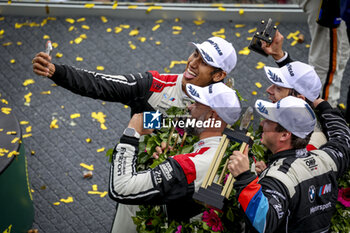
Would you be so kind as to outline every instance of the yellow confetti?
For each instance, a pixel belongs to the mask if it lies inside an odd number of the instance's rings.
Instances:
[[[163,23],[165,21],[162,19],[157,20],[155,23],[158,24]]]
[[[123,29],[124,28],[118,27],[113,28],[115,29],[115,33],[117,34],[121,32]]]
[[[161,42],[160,41],[156,41],[155,44],[157,45],[161,45]]]
[[[105,124],[102,123],[100,127],[101,127],[102,130],[107,130],[107,126],[106,128]]]
[[[107,28],[106,31],[107,32],[111,32],[113,30],[111,28]]]
[[[291,44],[291,46],[295,46],[297,44],[297,40],[294,40]]]
[[[136,46],[134,44],[130,43],[129,42],[129,47],[134,50],[136,49]]]
[[[17,142],[19,139],[20,138],[16,137],[11,141],[12,144]]]
[[[30,92],[24,96],[25,100],[26,103],[30,103],[31,99],[30,97],[32,96],[32,93]]]
[[[57,87],[57,84],[54,83],[50,85],[53,87]]]
[[[51,93],[50,89],[49,91],[43,91],[39,94],[47,95],[50,95]]]
[[[15,59],[11,59],[10,62],[12,64],[14,64],[16,62]]]
[[[192,22],[198,26],[204,23],[206,21],[202,20],[195,20]]]
[[[296,32],[292,33],[292,32],[288,34],[287,39],[295,38],[296,37],[297,39],[297,35],[301,32],[298,30]]]
[[[170,71],[167,67],[165,69],[164,67],[164,71],[167,73],[170,73]]]
[[[80,113],[73,113],[75,114],[71,114],[70,117],[72,119],[79,118],[81,116]]]
[[[121,23],[120,27],[125,29],[129,29],[130,27],[130,25],[122,24]]]
[[[56,55],[57,58],[60,58],[64,55],[61,53],[57,52]]]
[[[211,34],[214,35],[214,36],[218,34],[222,34],[225,33],[225,28],[222,28],[218,31],[216,31]]]
[[[88,191],[88,194],[96,194],[101,195],[102,193],[103,192],[95,191]]]
[[[57,205],[56,206],[60,205],[60,202],[54,202],[53,205]]]
[[[4,131],[2,130],[4,129],[0,128],[0,132]]]
[[[9,131],[5,134],[10,135],[16,135],[18,133],[15,131]]]
[[[30,133],[32,130],[32,126],[28,126],[27,128],[26,126],[26,133]]]
[[[77,22],[82,22],[86,20],[84,17],[82,18],[77,19]]]
[[[236,37],[240,37],[241,35],[241,34],[237,32],[235,33]]]
[[[255,85],[259,88],[263,87],[261,86],[263,85],[259,82],[256,82]]]
[[[265,65],[264,63],[260,62],[258,62],[256,67],[254,68],[258,69],[262,69]]]
[[[70,18],[66,18],[66,22],[73,24],[75,21],[74,19]]]
[[[91,138],[86,138],[86,142],[89,143],[91,143]]]
[[[250,51],[248,47],[244,47],[243,50],[241,50],[240,49],[239,54],[244,55],[249,55]]]
[[[180,26],[173,26],[172,29],[175,30],[182,30],[182,27]]]
[[[19,46],[23,45],[22,44],[22,42],[18,41],[16,44]]]
[[[104,69],[104,67],[102,66],[98,66],[97,65],[96,70],[103,71]]]
[[[95,183],[94,185],[93,183],[92,188],[93,191],[97,191],[98,189],[98,187]]]
[[[150,6],[146,11],[146,13],[148,13],[152,11],[153,10],[160,10],[164,7],[160,6]]]
[[[346,108],[344,104],[345,103],[340,103],[339,106],[341,109],[345,110]]]
[[[80,166],[88,170],[93,171],[94,169],[94,165],[92,164],[93,165],[88,165],[84,163],[80,163]]]
[[[173,21],[178,22],[180,21],[180,18],[174,18],[176,19]]]
[[[76,44],[80,44],[82,42],[83,38],[79,37],[74,40],[74,41]]]
[[[84,29],[89,30],[91,28],[87,25],[82,25],[81,27]]]
[[[25,134],[21,137],[25,138],[33,136],[32,135],[32,133],[27,133],[29,134]]]
[[[83,58],[81,57],[76,57],[76,61],[83,61]]]
[[[19,154],[19,152],[17,151],[13,151],[9,153],[7,157],[10,158],[13,156],[18,156]]]
[[[109,192],[105,191],[100,195],[101,198],[106,196],[108,193]]]
[[[239,11],[239,15],[243,15],[244,13],[244,9],[240,9]]]
[[[66,199],[62,199],[64,198],[60,199],[60,202],[69,203],[73,202],[73,197],[70,196]]]
[[[103,147],[98,149],[97,148],[97,152],[102,152],[106,149]]]
[[[187,61],[183,60],[181,61],[171,61],[171,64],[170,62],[169,68],[172,69],[175,65],[180,64],[187,64]]]
[[[222,3],[214,3],[210,5],[213,7],[219,7],[223,5]]]
[[[256,31],[258,29],[256,28],[251,28],[253,29],[250,29],[249,28],[248,33],[252,33]]]
[[[3,35],[5,31],[3,30],[5,29],[1,29],[0,31],[0,35]]]
[[[306,44],[305,47],[308,48],[310,47],[310,44]]]
[[[160,26],[160,24],[155,25],[152,29],[152,31],[156,31]]]
[[[236,23],[235,28],[241,28],[245,27],[245,24],[237,24]]]
[[[0,21],[3,21],[5,18],[6,17],[0,17]]]
[[[108,128],[104,125],[105,121],[106,115],[101,112],[95,113],[97,112],[92,112],[91,117],[95,119],[101,124],[101,128],[104,130],[105,130]]]
[[[52,122],[50,124],[50,129],[59,128],[58,124],[57,123],[57,119],[56,119],[52,120]]]
[[[11,43],[13,42],[8,42],[1,44],[5,47],[13,44]]]
[[[20,121],[20,124],[23,125],[29,124],[29,122],[27,121]]]
[[[96,5],[92,3],[88,3],[83,6],[86,8],[92,8]]]
[[[68,30],[69,31],[71,31],[75,29],[75,26],[70,26]]]
[[[83,39],[87,39],[87,35],[85,34],[81,34],[79,37]]]
[[[138,29],[134,29],[130,31],[129,36],[137,36],[139,34],[139,30]]]
[[[8,101],[4,99],[1,99],[1,102],[7,105],[8,103]]]
[[[217,8],[221,11],[226,11],[226,8],[225,8],[221,6]]]
[[[139,37],[138,40],[143,43],[144,42],[146,41],[146,37]]]
[[[108,21],[106,17],[104,16],[102,16],[100,17],[102,22],[105,23],[109,22]]]
[[[114,1],[114,3],[112,7],[112,9],[116,9],[118,5],[118,2],[116,1]]]
[[[62,104],[61,109],[64,109],[64,106]]]
[[[172,34],[177,35],[181,33],[181,31],[173,31]]]
[[[2,106],[1,110],[3,113],[8,115],[9,114],[10,114],[12,109],[11,108],[3,107]]]
[[[45,35],[44,34],[43,39],[50,39],[50,36],[49,35]]]
[[[36,82],[32,79],[26,79],[23,83],[22,85],[25,86],[27,86],[31,84],[34,84]]]
[[[135,9],[139,6],[135,5],[130,5],[129,4],[128,9]]]
[[[257,92],[256,91],[252,91],[252,95],[257,95]]]

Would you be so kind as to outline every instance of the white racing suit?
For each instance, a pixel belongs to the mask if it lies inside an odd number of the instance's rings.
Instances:
[[[166,205],[167,213],[169,220],[186,221],[190,218],[200,213],[202,206],[194,202],[192,195],[198,190],[202,183],[209,168],[220,142],[221,137],[211,137],[201,140],[195,144],[192,153],[177,155],[169,158],[164,162],[153,169],[138,172],[135,170],[139,143],[138,139],[123,135],[120,140],[120,143],[116,146],[110,171],[109,190],[109,196],[114,200],[118,202],[122,212],[118,211],[116,220],[114,224],[112,232],[136,232],[136,227],[133,223],[131,218],[137,209],[123,204],[142,205],[140,204]]]

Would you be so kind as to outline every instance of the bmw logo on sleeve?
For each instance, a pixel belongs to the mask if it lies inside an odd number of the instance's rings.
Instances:
[[[309,200],[312,204],[313,203],[315,199],[316,193],[316,189],[314,185],[311,185],[309,188],[308,194]]]

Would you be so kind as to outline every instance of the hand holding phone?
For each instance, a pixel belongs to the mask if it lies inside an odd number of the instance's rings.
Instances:
[[[52,50],[52,44],[50,40],[48,40],[46,44],[46,46],[45,53],[51,56]]]

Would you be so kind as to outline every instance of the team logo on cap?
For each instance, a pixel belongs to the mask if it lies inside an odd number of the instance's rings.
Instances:
[[[290,76],[294,76],[294,71],[293,73],[292,65],[288,63],[287,66],[288,71],[290,75]]]
[[[218,43],[216,43],[211,40],[207,40],[210,44],[214,46],[214,47],[220,56],[224,55],[223,54],[221,50],[217,44]]]
[[[200,98],[199,94],[190,84],[188,88],[189,90],[187,91],[189,91],[191,95],[196,97],[199,98]]]
[[[205,51],[204,52],[202,48],[201,51],[206,61],[211,62],[213,62],[213,60]]]
[[[279,76],[277,75],[270,70],[268,70],[268,72],[269,78],[275,82],[279,82],[283,83],[284,82],[280,79],[282,78],[277,77]]]
[[[268,115],[268,111],[264,105],[263,106],[262,102],[260,102],[256,105],[259,106],[257,108],[260,112],[265,114]]]

